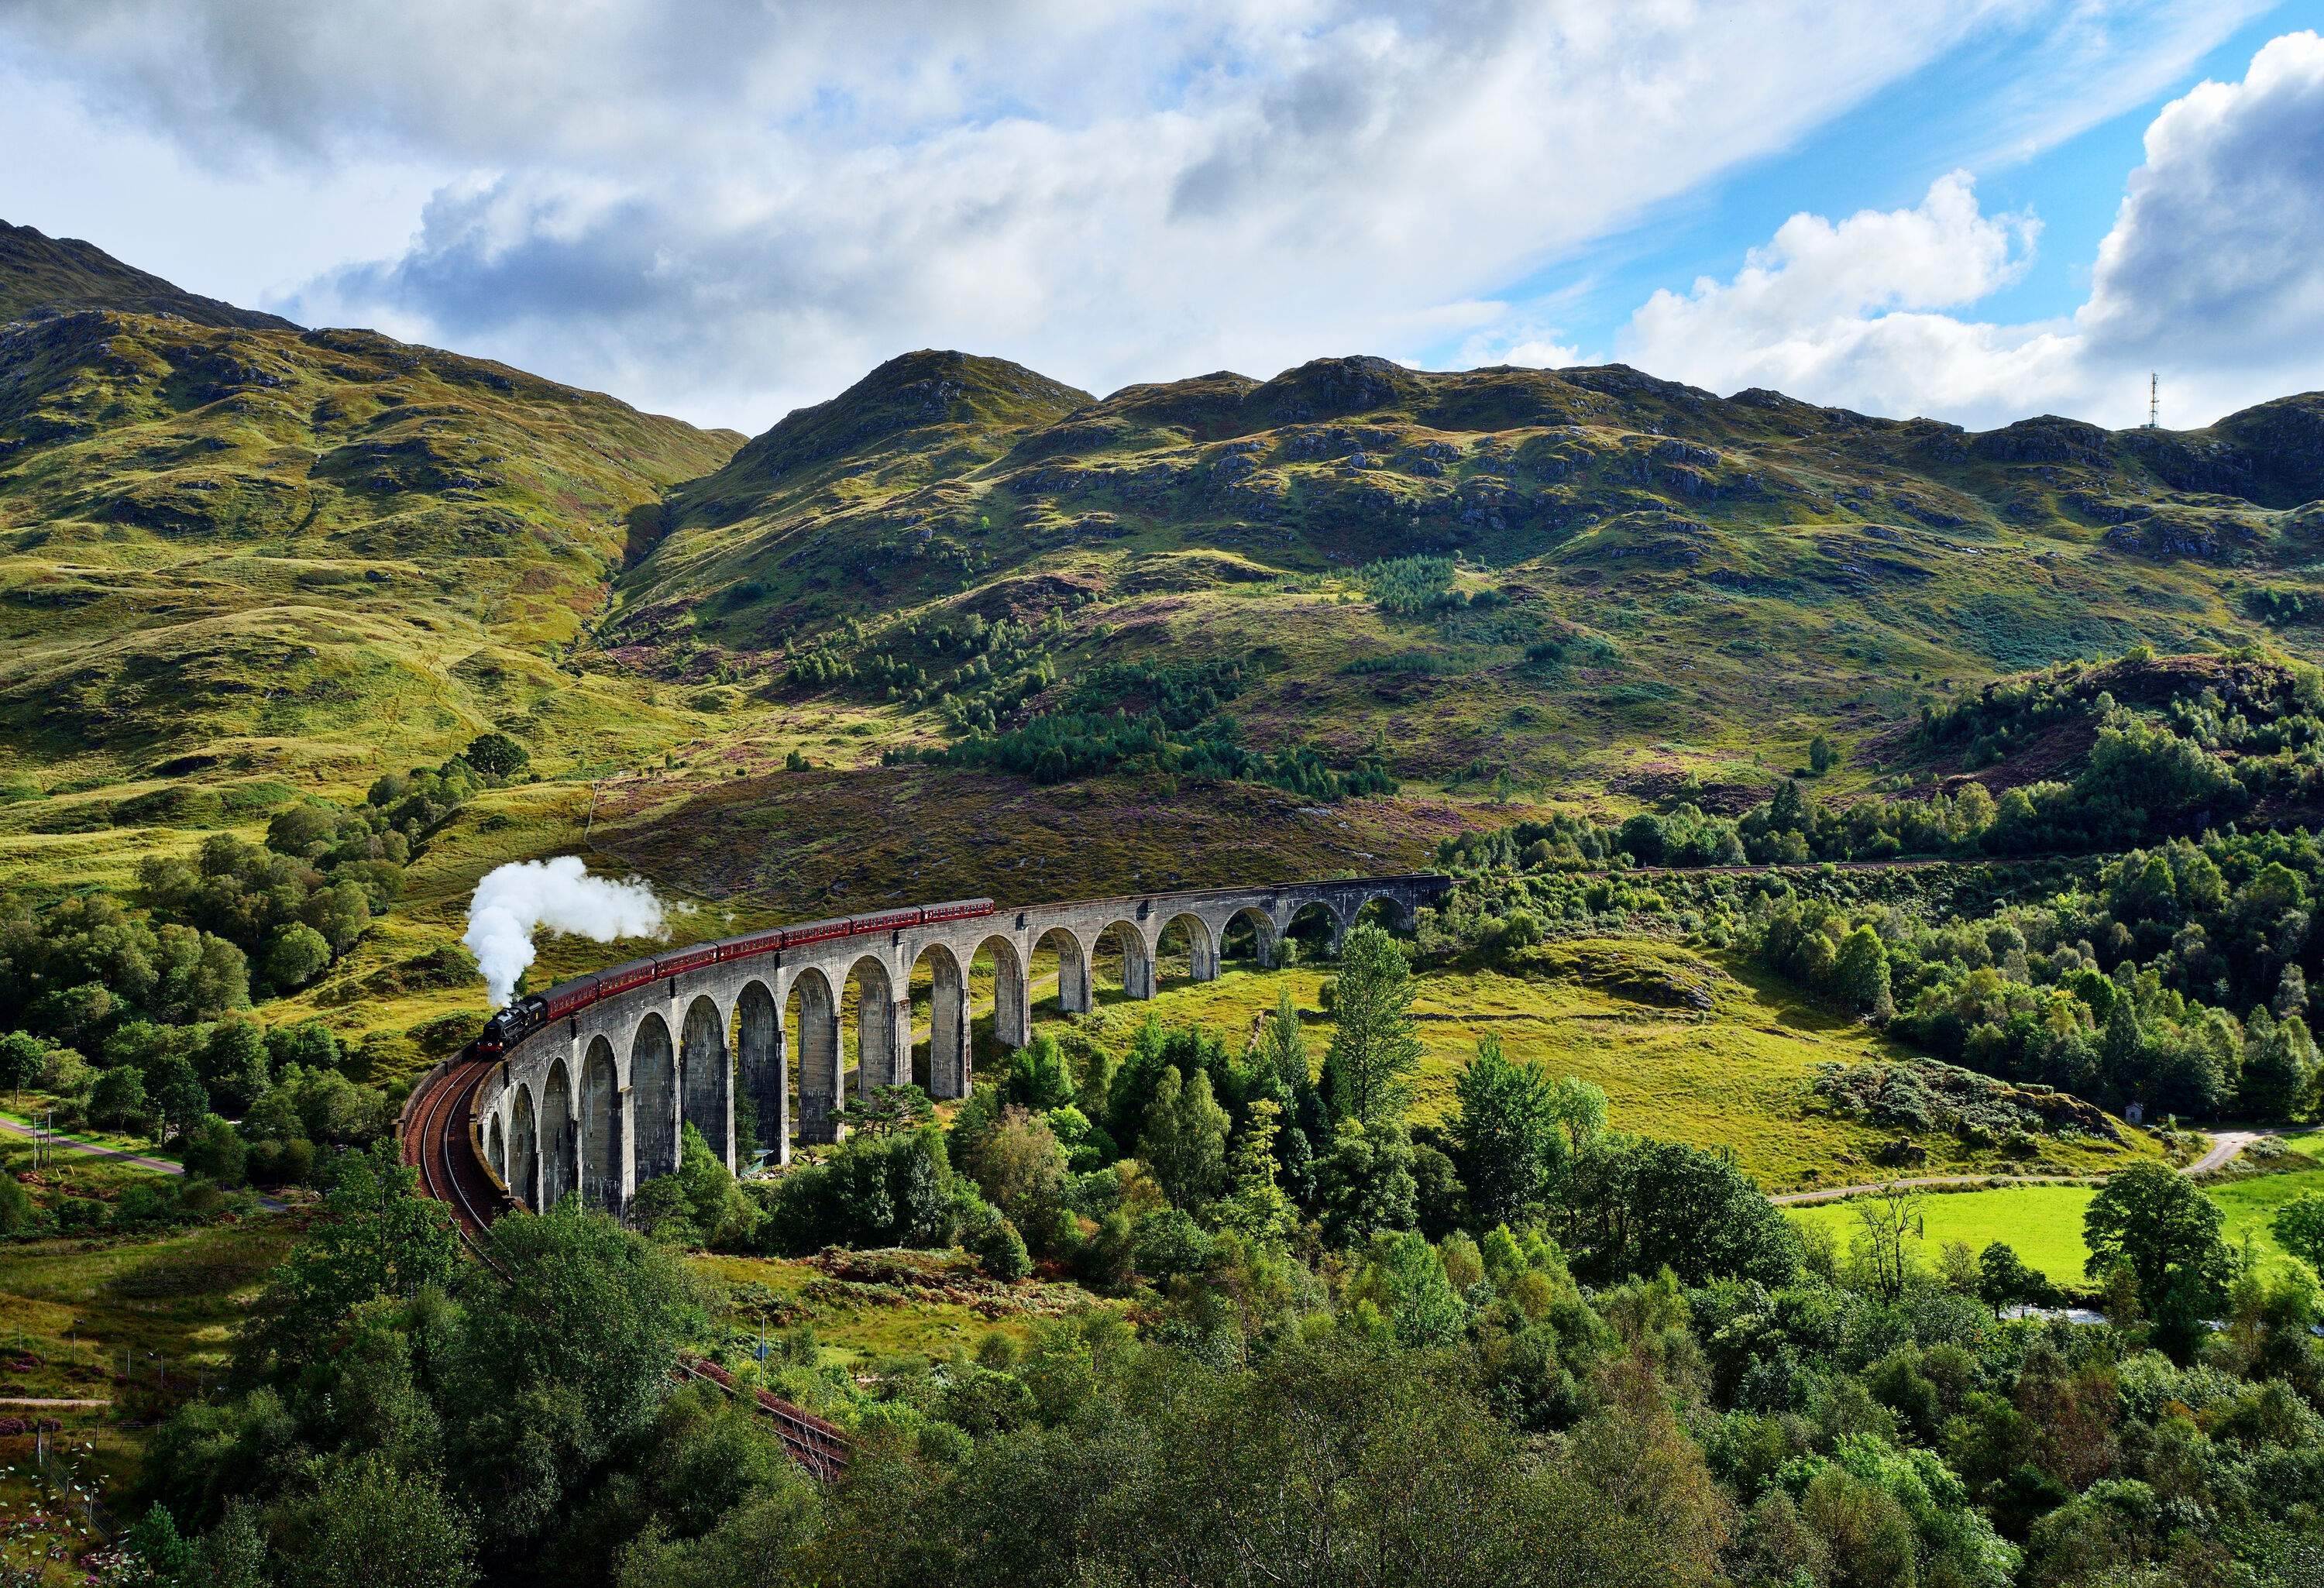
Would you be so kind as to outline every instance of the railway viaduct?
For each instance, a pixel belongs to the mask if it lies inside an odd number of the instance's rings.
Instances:
[[[1164,933],[1182,932],[1196,982],[1216,978],[1229,928],[1248,924],[1262,965],[1301,917],[1320,916],[1334,947],[1369,904],[1382,902],[1391,924],[1409,928],[1416,909],[1441,900],[1449,880],[1424,873],[1164,893],[999,909],[989,915],[845,937],[689,971],[632,989],[540,1028],[512,1045],[474,1092],[471,1140],[516,1202],[538,1209],[577,1191],[587,1204],[620,1213],[642,1182],[677,1168],[681,1127],[689,1122],[734,1168],[737,1090],[751,1099],[760,1136],[786,1161],[792,1143],[835,1140],[843,1080],[843,1014],[848,985],[854,983],[858,1091],[914,1080],[912,977],[925,961],[933,991],[927,1082],[936,1098],[963,1098],[971,1090],[969,965],[982,953],[994,964],[995,1037],[1013,1048],[1032,1039],[1030,968],[1037,950],[1056,954],[1061,1010],[1082,1013],[1094,1007],[1093,964],[1102,945],[1120,952],[1128,997],[1152,998]],[[784,1011],[798,1000],[797,1054],[788,1050]],[[798,1118],[789,1115],[794,1066]]]

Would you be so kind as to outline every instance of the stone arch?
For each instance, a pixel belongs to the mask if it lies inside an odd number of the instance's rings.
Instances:
[[[591,1040],[582,1060],[578,1138],[579,1186],[585,1206],[616,1211],[623,1205],[622,1122],[618,1067],[611,1043],[601,1034]]]
[[[1372,891],[1362,898],[1347,919],[1349,928],[1369,919],[1380,920],[1388,930],[1400,933],[1412,931],[1416,926],[1415,912],[1406,900],[1386,891]]]
[[[1183,910],[1166,918],[1156,936],[1154,983],[1157,991],[1163,981],[1161,966],[1167,960],[1176,958],[1170,950],[1175,938],[1183,938],[1188,967],[1186,980],[1198,983],[1214,980],[1219,973],[1219,954],[1210,924],[1192,910]]]
[[[506,1133],[502,1111],[495,1111],[491,1117],[485,1134],[487,1159],[493,1173],[500,1177],[504,1185],[508,1184],[508,1167]]]
[[[571,1075],[564,1057],[553,1060],[545,1081],[539,1123],[541,1172],[540,1206],[552,1207],[576,1187],[577,1177],[575,1153],[576,1140]]]
[[[992,966],[992,992],[994,1010],[993,1037],[1000,1044],[1011,1048],[1025,1047],[1030,1040],[1029,975],[1016,943],[1005,936],[994,934],[972,947],[967,968],[972,983],[975,978],[975,962],[990,954]]]
[[[675,1054],[668,1024],[659,1012],[648,1012],[639,1023],[632,1039],[630,1064],[634,1180],[637,1184],[673,1171],[677,1168],[679,1112],[678,1079]]]
[[[910,1082],[910,1009],[908,993],[900,1002],[887,965],[876,956],[866,954],[847,968],[845,984],[854,987],[856,998],[857,1096],[867,1100],[878,1087]]]
[[[733,1154],[731,1111],[732,1066],[726,1044],[726,1023],[715,1001],[706,994],[696,996],[689,1004],[682,1024],[679,1066],[682,1122],[693,1124],[716,1156],[731,1167]]]
[[[944,942],[931,942],[923,947],[914,962],[909,985],[917,986],[920,966],[925,963],[929,972],[929,1039],[927,1052],[927,1088],[932,1097],[952,1100],[967,1095],[970,1069],[969,1040],[971,1022],[966,970],[953,948]],[[908,1029],[917,1031],[916,1014]],[[919,1068],[916,1059],[913,1070],[917,1080]]]
[[[788,1115],[783,1021],[770,988],[756,979],[746,983],[737,998],[734,1019],[735,1093],[737,1113],[747,1104],[755,1148],[770,1153],[778,1164],[788,1161]],[[742,1158],[741,1126],[738,1118],[736,1155]]]
[[[536,1108],[530,1087],[521,1085],[513,1088],[510,1113],[509,1163],[511,1172],[506,1177],[513,1196],[538,1210],[540,1193],[540,1161]]]
[[[1335,956],[1347,927],[1347,921],[1327,900],[1312,899],[1287,909],[1278,920],[1277,938],[1278,952],[1286,940],[1299,943],[1299,956],[1305,958],[1318,952]]]
[[[1109,922],[1093,937],[1089,952],[1093,985],[1096,980],[1097,955],[1109,943],[1115,944],[1121,957],[1121,983],[1126,997],[1139,1000],[1151,998],[1156,991],[1153,956],[1145,936],[1132,921],[1123,919]]]
[[[802,1141],[826,1142],[837,1140],[835,1113],[840,1103],[843,1062],[837,995],[825,972],[810,966],[792,979],[785,1003],[796,1002],[798,1062],[798,1134]]]
[[[1247,935],[1250,957],[1262,968],[1271,968],[1277,962],[1278,933],[1276,923],[1263,908],[1250,904],[1237,910],[1229,918],[1220,935],[1220,954],[1222,958],[1238,954]]]
[[[1093,1007],[1093,988],[1089,952],[1077,936],[1066,927],[1057,926],[1043,933],[1033,945],[1034,953],[1054,952],[1057,965],[1057,1002],[1060,1013],[1070,1014],[1089,1012]]]

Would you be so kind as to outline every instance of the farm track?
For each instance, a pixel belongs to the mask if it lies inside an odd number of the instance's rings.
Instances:
[[[2025,1185],[2090,1185],[2105,1177],[2094,1175],[2020,1176],[1965,1174],[1912,1177],[1772,1195],[1769,1200],[1780,1205],[1800,1205],[1843,1199],[1890,1190],[1959,1186],[1991,1186],[1997,1188]],[[2179,1174],[2192,1177],[2210,1173],[2227,1165],[2256,1140],[2275,1131],[2253,1130],[2214,1132],[2212,1147],[2199,1159],[2180,1168]]]

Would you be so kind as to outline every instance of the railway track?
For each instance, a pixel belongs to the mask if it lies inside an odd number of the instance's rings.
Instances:
[[[827,1482],[838,1476],[847,1465],[851,1447],[842,1429],[763,1390],[751,1390],[755,1410],[773,1423],[793,1457],[816,1479]],[[706,1358],[682,1357],[676,1371],[681,1378],[710,1381],[733,1397],[744,1393],[728,1371]]]
[[[468,1130],[475,1094],[497,1061],[478,1058],[459,1060],[431,1075],[406,1105],[401,1146],[402,1160],[418,1172],[421,1190],[448,1207],[465,1243],[482,1264],[504,1281],[510,1274],[490,1246],[489,1227],[493,1219],[512,1205],[506,1193],[484,1172],[475,1151]],[[793,1458],[819,1482],[835,1478],[847,1465],[851,1448],[844,1432],[835,1425],[761,1389],[749,1391],[753,1408],[771,1423]],[[681,1355],[672,1368],[675,1378],[714,1383],[731,1397],[745,1393],[729,1371],[706,1358]]]
[[[402,1160],[418,1171],[422,1190],[449,1207],[466,1243],[489,1267],[503,1271],[483,1239],[493,1219],[509,1205],[507,1196],[484,1174],[468,1140],[467,1124],[475,1094],[493,1067],[493,1060],[473,1059],[454,1064],[427,1084],[411,1103],[401,1145]]]

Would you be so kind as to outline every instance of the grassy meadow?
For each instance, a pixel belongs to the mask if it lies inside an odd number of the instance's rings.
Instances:
[[[961,1254],[892,1251],[835,1252],[803,1260],[708,1253],[690,1260],[695,1269],[715,1283],[722,1301],[715,1326],[731,1355],[749,1355],[761,1336],[811,1329],[820,1349],[820,1363],[851,1371],[873,1371],[887,1359],[909,1358],[941,1361],[973,1351],[994,1333],[1021,1344],[1039,1320],[1088,1306],[1112,1306],[1070,1284],[1039,1282],[1011,1286],[989,1281]]]
[[[2082,1220],[2095,1190],[2087,1185],[2025,1185],[1981,1189],[1949,1190],[1932,1188],[1921,1202],[1923,1233],[1920,1247],[1923,1258],[1931,1260],[1946,1242],[1961,1242],[1978,1252],[1996,1240],[2008,1243],[2027,1264],[2061,1284],[2082,1285],[2088,1251],[2082,1237]],[[1843,1251],[1860,1225],[1852,1199],[1787,1208],[1788,1216],[1804,1226],[1830,1229]]]
[[[1592,1082],[1606,1090],[1613,1128],[1733,1151],[1740,1166],[1771,1191],[1877,1177],[1875,1153],[1895,1133],[1833,1114],[1818,1104],[1810,1086],[1820,1064],[1876,1061],[1892,1051],[1871,1031],[1754,972],[1651,938],[1614,938],[1552,945],[1522,976],[1487,968],[1423,973],[1414,1005],[1425,1053],[1416,1084],[1416,1122],[1441,1122],[1452,1109],[1454,1077],[1486,1034],[1498,1036],[1508,1055]],[[1312,1057],[1319,1064],[1332,1028],[1319,1007],[1329,963],[1271,972],[1231,968],[1214,983],[1167,984],[1151,1002],[1108,1002],[1081,1024],[1099,1042],[1124,1049],[1145,1018],[1204,1029],[1238,1049],[1286,986],[1306,1020]],[[2049,1142],[2043,1159],[2024,1166],[2024,1172],[2098,1171],[2151,1149],[2135,1131],[2128,1147]],[[2010,1165],[1997,1153],[1932,1139],[1929,1172],[2006,1172]]]
[[[226,1363],[231,1327],[267,1269],[287,1250],[298,1223],[294,1215],[261,1212],[188,1228],[74,1235],[0,1243],[0,1346],[18,1353],[5,1394],[108,1399],[125,1391],[143,1399],[161,1382],[156,1364],[167,1361],[169,1377],[218,1371]],[[59,1151],[33,1172],[30,1141],[0,1135],[0,1169],[18,1175],[42,1197],[72,1196],[110,1205],[131,1185],[153,1182],[161,1172],[117,1160]],[[120,1353],[126,1348],[139,1367],[128,1384],[120,1380]]]
[[[2083,1284],[2088,1251],[2083,1236],[2083,1216],[2096,1191],[2093,1185],[2024,1185],[1957,1190],[1932,1188],[1922,1197],[1923,1253],[1931,1259],[1945,1242],[1959,1241],[1978,1251],[1995,1240],[2010,1244],[2025,1262],[2062,1284]],[[2222,1209],[2224,1238],[2237,1251],[2247,1251],[2264,1270],[2276,1270],[2295,1262],[2275,1241],[2268,1226],[2276,1208],[2304,1192],[2324,1192],[2324,1167],[2297,1152],[2277,1162],[2297,1167],[2207,1180],[2202,1188]],[[1830,1229],[1844,1249],[1859,1225],[1852,1201],[1838,1201],[1787,1208],[1786,1214],[1803,1225]]]
[[[57,1442],[73,1469],[116,1495],[133,1480],[148,1426],[207,1384],[215,1388],[229,1364],[234,1334],[271,1268],[287,1253],[299,1227],[297,1214],[262,1212],[190,1227],[0,1242],[0,1398],[100,1403],[46,1408],[0,1405],[0,1417],[51,1417],[63,1427]],[[60,1156],[27,1181],[44,1195],[59,1192],[110,1203],[134,1180],[155,1178],[156,1171],[86,1156]],[[28,1465],[34,1440],[26,1435],[0,1436],[0,1507],[19,1509],[33,1501]],[[30,1147],[15,1138],[0,1138],[0,1170],[28,1171]]]

